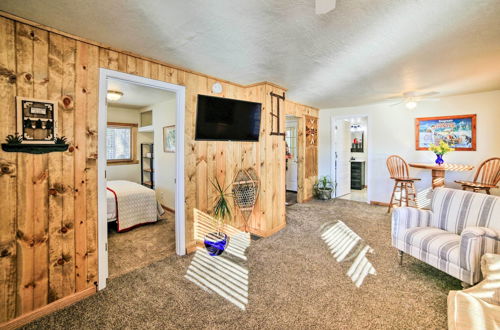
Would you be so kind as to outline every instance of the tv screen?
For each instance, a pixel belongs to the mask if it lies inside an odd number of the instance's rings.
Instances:
[[[200,140],[240,141],[258,141],[259,137],[261,116],[261,103],[252,102],[202,95],[198,95],[196,128],[195,139]]]

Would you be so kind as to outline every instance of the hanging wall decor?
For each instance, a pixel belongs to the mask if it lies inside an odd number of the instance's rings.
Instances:
[[[57,103],[52,101],[44,100],[40,100],[22,97],[17,97],[17,130],[22,138],[22,144],[55,144],[55,141],[57,129]]]
[[[317,146],[317,139],[318,127],[317,118],[309,116],[305,116],[306,126],[306,146]]]
[[[415,138],[416,150],[428,150],[431,144],[438,145],[442,141],[446,142],[449,146],[453,147],[457,151],[476,151],[476,114],[470,114],[466,115],[462,115],[435,117],[415,118]]]
[[[235,203],[238,208],[242,214],[245,221],[245,231],[247,231],[248,225],[248,221],[252,213],[258,197],[259,191],[259,180],[256,172],[254,168],[249,168],[245,170],[239,170],[233,182],[232,192]]]
[[[281,113],[280,108],[280,101],[285,101],[285,93],[281,95],[271,92],[270,94],[271,98],[271,130],[270,135],[274,135],[281,136],[285,139],[285,133],[280,130]],[[274,99],[276,99],[276,113],[274,110]],[[276,125],[275,127],[275,123],[276,121]]]
[[[168,152],[173,153],[176,151],[176,132],[175,125],[170,125],[172,126],[167,126],[163,127],[163,142],[164,152]]]
[[[68,145],[65,137],[57,138],[57,102],[48,100],[44,100],[21,97],[16,97],[17,111],[17,132],[12,135],[8,135],[6,139],[6,143],[2,144],[2,150],[9,152],[23,152],[36,154],[40,154],[57,151],[64,151],[68,149]]]

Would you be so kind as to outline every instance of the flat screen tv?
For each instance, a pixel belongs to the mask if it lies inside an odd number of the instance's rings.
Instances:
[[[240,141],[258,141],[259,137],[261,116],[261,103],[250,102],[232,99],[201,95],[198,94],[196,127],[195,140]]]

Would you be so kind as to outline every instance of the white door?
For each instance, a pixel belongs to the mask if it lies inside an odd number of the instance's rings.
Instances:
[[[286,190],[293,191],[297,192],[298,181],[297,148],[297,121],[287,121],[286,125],[285,138],[288,148],[287,164],[286,177]]]
[[[335,122],[334,133],[334,171],[335,169],[334,181],[336,186],[335,193],[336,197],[345,195],[350,193],[351,188],[350,184],[351,180],[350,171],[350,122],[343,120],[338,120]]]

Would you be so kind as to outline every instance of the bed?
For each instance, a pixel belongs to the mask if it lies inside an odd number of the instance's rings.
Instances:
[[[139,184],[133,182],[122,180],[107,181],[107,218],[108,222],[116,221],[118,232],[126,231],[143,224],[156,222],[160,216],[165,212],[157,200],[155,191]]]

